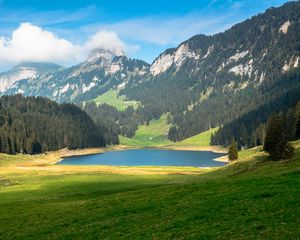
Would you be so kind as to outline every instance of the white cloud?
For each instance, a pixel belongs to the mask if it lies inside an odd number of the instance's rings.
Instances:
[[[22,23],[12,34],[11,38],[6,38],[2,37],[0,41],[0,57],[1,61],[15,62],[28,61],[45,61],[49,60],[58,61],[67,61],[71,56],[72,51],[77,48],[72,43],[66,40],[59,38],[52,33],[44,30],[39,27],[33,25],[29,23]]]
[[[85,49],[90,50],[97,48],[101,48],[109,50],[117,54],[118,55],[123,55],[126,48],[126,46],[118,37],[116,33],[108,31],[100,31],[95,34],[89,38],[85,44]]]
[[[12,36],[8,38],[0,35],[0,67],[16,64],[21,62],[30,61],[53,62],[64,64],[71,64],[76,63],[85,59],[89,52],[91,50],[95,48],[103,48],[114,52],[120,56],[124,51],[132,49],[132,46],[128,46],[123,42],[120,39],[116,33],[108,31],[99,31],[93,35],[84,43],[80,45],[59,37],[53,33],[45,30],[37,26],[35,26],[30,23],[22,23],[17,29],[13,31]]]

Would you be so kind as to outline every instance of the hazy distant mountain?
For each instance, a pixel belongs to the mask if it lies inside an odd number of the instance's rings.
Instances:
[[[23,79],[28,79],[28,80],[36,78],[38,74],[43,74],[43,73],[56,71],[62,68],[62,67],[56,64],[50,63],[39,63],[30,62],[26,63],[23,63],[18,65],[14,67],[10,70],[6,72],[0,74],[0,94],[8,90],[14,86],[17,82]],[[23,92],[20,89],[19,92]]]
[[[21,92],[25,95],[34,95],[45,96],[58,101],[66,101],[79,102],[93,99],[112,88],[116,88],[120,89],[125,87],[127,83],[134,79],[139,81],[143,79],[144,75],[149,72],[149,64],[143,61],[134,59],[129,59],[122,53],[116,54],[110,51],[102,49],[94,49],[89,55],[88,59],[84,62],[75,66],[46,74],[37,75],[34,79],[29,79],[22,81],[20,81],[7,91],[5,93],[12,94]]]

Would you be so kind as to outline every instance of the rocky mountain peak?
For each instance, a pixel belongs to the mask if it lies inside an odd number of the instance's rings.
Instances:
[[[94,49],[89,53],[87,61],[89,62],[94,61],[99,59],[103,59],[110,62],[115,58],[113,57],[120,56],[125,56],[124,52],[122,50],[116,49],[113,51],[101,48],[98,48]]]

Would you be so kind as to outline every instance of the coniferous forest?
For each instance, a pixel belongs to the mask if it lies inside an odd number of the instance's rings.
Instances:
[[[78,107],[72,104],[59,104],[45,98],[39,97],[24,97],[19,94],[14,96],[4,96],[0,98],[0,151],[6,153],[14,154],[19,153],[35,154],[67,147],[70,149],[104,146],[106,144],[104,136],[106,133],[107,129],[103,127],[97,127],[87,114]]]
[[[299,107],[300,94],[299,93],[300,89],[298,84],[300,77],[300,71],[293,71],[286,75],[280,82],[276,84],[272,91],[270,91],[270,95],[275,91],[274,97],[267,101],[262,105],[251,111],[222,126],[211,138],[211,145],[219,145],[228,146],[233,137],[238,143],[239,147],[243,147],[247,148],[262,145],[266,134],[267,122],[270,116],[275,114],[284,113],[286,119],[285,122],[288,140],[294,140],[297,136],[296,131],[300,131],[297,126],[299,122]],[[288,85],[291,85],[292,83],[296,83],[293,88],[288,91],[286,91]]]

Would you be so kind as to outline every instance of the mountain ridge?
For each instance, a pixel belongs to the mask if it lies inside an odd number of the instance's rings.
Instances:
[[[128,58],[121,53],[115,54],[107,50],[94,50],[85,62],[52,74],[43,74],[30,81],[26,80],[20,81],[5,93],[12,95],[21,91],[25,95],[39,95],[48,97],[59,102],[70,102],[79,103],[90,101],[112,89],[118,91],[119,95],[123,95],[129,100],[140,102],[141,106],[135,112],[141,115],[138,119],[148,122],[152,119],[157,119],[162,115],[167,113],[171,116],[167,119],[172,126],[169,133],[169,138],[174,141],[179,141],[204,131],[230,122],[259,107],[265,102],[273,101],[287,93],[294,88],[298,89],[298,80],[287,86],[282,80],[292,70],[298,71],[300,63],[300,2],[289,2],[278,8],[270,8],[264,12],[242,22],[221,33],[210,35],[199,34],[181,43],[175,48],[168,49],[157,57],[151,65],[141,60]]]
[[[36,95],[48,97],[59,102],[74,102],[78,103],[84,101],[93,99],[107,91],[112,87],[116,88],[126,84],[126,82],[131,80],[131,78],[141,78],[148,70],[149,64],[141,60],[131,59],[124,55],[117,55],[109,50],[99,49],[93,49],[86,61],[71,67],[62,69],[54,73],[41,74],[33,81],[26,80],[19,82],[12,88],[7,91],[7,94],[14,94],[21,90],[26,95]]]

